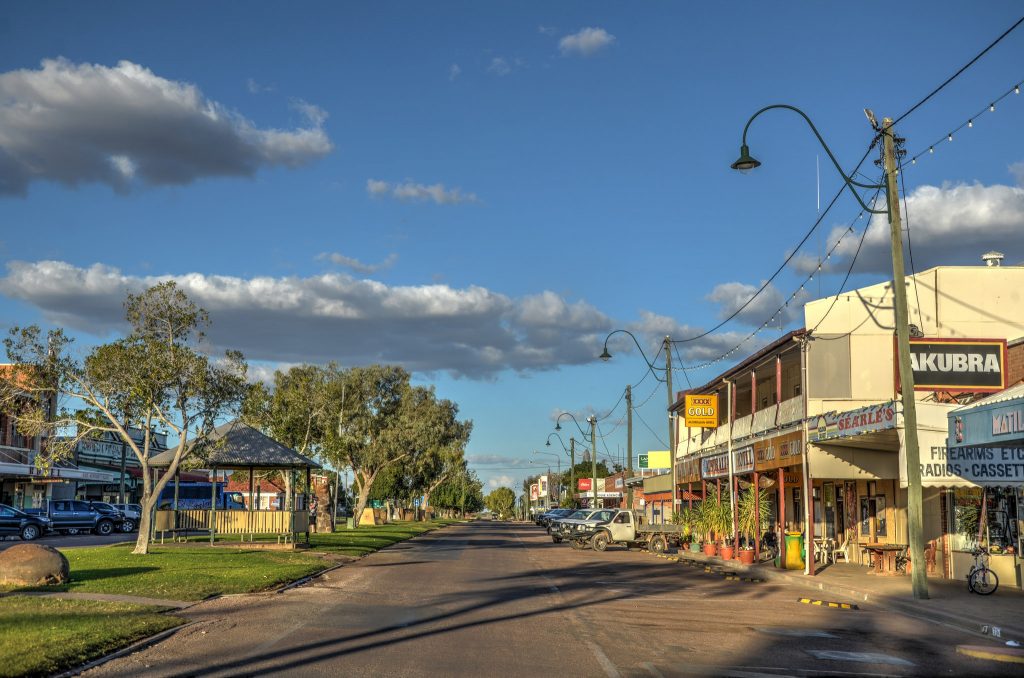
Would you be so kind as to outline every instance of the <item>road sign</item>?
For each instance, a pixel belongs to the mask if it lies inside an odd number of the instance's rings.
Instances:
[[[685,407],[684,412],[685,426],[691,428],[718,428],[718,394],[703,395],[687,394],[685,398]]]
[[[648,453],[638,455],[638,468],[643,469],[667,469],[671,467],[671,460],[670,451],[649,451]]]

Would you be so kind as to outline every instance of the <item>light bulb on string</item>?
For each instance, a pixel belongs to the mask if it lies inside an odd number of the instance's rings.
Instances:
[[[953,141],[953,137],[952,133],[949,133],[947,139],[949,142]]]
[[[1019,84],[1014,87],[1014,93],[1019,95],[1020,93],[1020,86]]]
[[[973,128],[973,120],[969,120],[968,123],[968,128]]]
[[[994,112],[995,110],[995,105],[994,103],[990,103],[989,110],[990,112]]]
[[[930,147],[929,148],[929,153],[932,154],[934,153],[934,147],[932,146]]]

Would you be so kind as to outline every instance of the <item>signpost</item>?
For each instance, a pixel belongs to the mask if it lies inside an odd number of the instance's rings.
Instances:
[[[718,396],[717,393],[708,395],[686,394],[685,399],[685,407],[684,412],[685,426],[689,428],[717,428],[719,424]]]

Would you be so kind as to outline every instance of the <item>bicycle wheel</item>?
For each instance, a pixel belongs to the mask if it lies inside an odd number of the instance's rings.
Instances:
[[[994,592],[998,587],[998,578],[995,572],[987,568],[980,568],[971,575],[970,586],[973,591],[981,595],[988,595]]]

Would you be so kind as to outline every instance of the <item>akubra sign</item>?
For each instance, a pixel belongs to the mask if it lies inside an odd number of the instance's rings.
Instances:
[[[916,391],[976,392],[993,392],[1005,389],[1006,343],[1005,339],[960,339],[910,338],[910,355]],[[897,388],[899,388],[898,360],[894,360]]]

